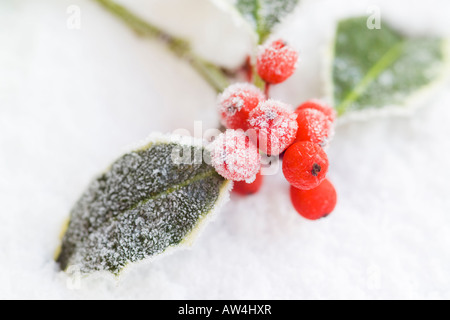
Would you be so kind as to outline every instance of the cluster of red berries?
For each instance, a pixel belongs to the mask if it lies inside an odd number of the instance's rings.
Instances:
[[[210,145],[212,165],[224,178],[235,181],[234,192],[243,195],[253,194],[259,191],[263,181],[261,173],[261,152],[271,156],[282,155],[284,176],[291,185],[291,200],[296,210],[305,218],[315,220],[325,217],[334,210],[337,198],[335,188],[326,178],[329,167],[328,157],[323,148],[331,137],[336,114],[331,107],[317,101],[310,101],[303,104],[294,111],[289,105],[270,99],[257,87],[249,83],[240,83],[230,86],[219,98],[219,106],[222,122],[228,129]],[[267,86],[283,82],[294,73],[298,60],[298,53],[284,42],[280,40],[263,47],[258,55],[256,69],[260,77],[265,81]]]

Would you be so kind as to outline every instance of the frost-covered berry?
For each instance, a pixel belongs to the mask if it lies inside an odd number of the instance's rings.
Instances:
[[[251,195],[256,193],[261,189],[263,182],[263,176],[259,173],[258,173],[254,182],[250,183],[248,183],[244,181],[239,182],[235,182],[234,185],[233,192],[243,196]]]
[[[322,112],[315,109],[301,109],[296,111],[297,117],[298,128],[297,135],[297,141],[308,141],[319,144],[322,146],[325,146],[332,134],[333,128],[333,124],[326,115]]]
[[[258,140],[258,148],[269,155],[278,155],[281,153],[295,141],[298,125],[296,120],[297,116],[295,113],[290,112],[290,106],[278,101],[273,100],[269,100],[262,103],[250,113],[249,120],[249,127],[254,130]]]
[[[260,102],[265,100],[265,94],[254,85],[247,83],[237,83],[227,88],[218,98],[218,105],[223,125],[230,129],[238,129],[247,130],[249,113],[258,106]]]
[[[293,75],[296,69],[299,56],[298,52],[289,46],[282,40],[278,40],[265,46],[261,47],[257,60],[257,70],[260,77],[269,84],[278,84],[283,82]]]
[[[319,186],[325,179],[328,172],[329,164],[328,156],[319,145],[311,142],[297,142],[287,149],[283,158],[283,172],[285,177],[290,184],[295,187],[302,190],[310,190]]]
[[[261,157],[256,147],[245,134],[242,130],[227,130],[226,132],[218,136],[208,147],[211,157],[211,164],[221,176],[229,180],[236,181],[244,181],[253,182],[260,169],[261,163]]]
[[[320,111],[326,115],[328,117],[329,121],[334,122],[336,119],[336,112],[334,108],[333,108],[329,105],[319,100],[311,100],[304,103],[297,108],[296,112],[298,112],[301,110],[308,109],[312,109]]]
[[[290,193],[292,203],[297,212],[306,219],[313,220],[317,220],[326,217],[334,211],[337,203],[337,195],[334,185],[326,178],[318,187],[311,190],[301,190],[291,186]]]

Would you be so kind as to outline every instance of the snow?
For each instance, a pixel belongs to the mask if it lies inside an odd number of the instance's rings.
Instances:
[[[305,298],[450,298],[450,215],[449,180],[450,147],[448,119],[450,115],[450,83],[410,117],[380,118],[363,122],[347,122],[338,126],[329,153],[331,164],[330,178],[337,187],[339,198],[337,210],[327,219],[317,222],[306,221],[296,214],[289,201],[288,186],[281,174],[268,177],[259,195],[243,199],[234,196],[191,249],[133,267],[117,282],[106,279],[71,279],[59,272],[52,258],[59,244],[58,235],[70,209],[93,177],[102,171],[128,147],[154,131],[170,132],[178,128],[193,129],[195,120],[203,120],[203,128],[212,128],[219,122],[215,107],[216,95],[184,62],[179,61],[154,42],[140,40],[95,4],[87,0],[0,1],[0,204],[0,298],[187,298],[192,299],[213,298]],[[296,74],[286,83],[272,90],[274,98],[296,105],[310,98],[322,98],[324,91],[321,63],[336,18],[353,13],[366,13],[368,6],[379,5],[383,16],[407,34],[450,34],[449,1],[391,0],[303,0],[302,7],[280,27],[275,37],[283,37],[301,52],[302,61]],[[178,0],[122,0],[128,5],[173,31],[192,38],[201,55],[229,66],[239,65],[250,46],[244,32],[205,0]],[[81,9],[81,30],[67,29],[67,8],[73,4]],[[180,4],[180,10],[173,10],[175,4]]]

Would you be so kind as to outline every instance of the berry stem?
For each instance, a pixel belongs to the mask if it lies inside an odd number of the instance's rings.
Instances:
[[[263,79],[259,76],[257,72],[256,67],[254,67],[253,70],[253,84],[257,87],[262,91],[266,90],[265,89],[265,84],[266,84]]]
[[[246,74],[247,82],[252,83],[253,81],[253,74],[254,72],[251,59],[251,56],[248,56],[247,58],[244,66],[244,70]]]
[[[270,92],[271,84],[267,83],[265,83],[265,88],[264,92],[267,100],[268,99],[270,98]]]
[[[177,56],[187,61],[217,92],[221,92],[229,85],[229,81],[224,70],[216,65],[205,60],[197,56],[191,49],[189,44],[186,40],[174,36],[147,22],[124,7],[116,3],[112,0],[93,0],[98,3],[105,9],[120,19],[140,36],[157,39],[161,42],[172,52]]]

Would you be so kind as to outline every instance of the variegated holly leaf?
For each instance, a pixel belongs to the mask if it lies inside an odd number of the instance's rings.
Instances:
[[[259,39],[259,43],[263,43],[271,33],[273,29],[285,16],[293,11],[299,2],[299,0],[212,0],[217,4],[225,8],[227,4],[229,5],[228,9],[233,9],[239,13],[240,17],[246,21],[256,33]]]
[[[391,28],[387,23],[383,23],[381,29],[370,29],[367,24],[367,17],[359,17],[341,21],[338,26],[334,44],[334,55],[331,68],[330,85],[335,107],[340,115],[356,111],[379,110],[386,107],[395,107],[404,106],[432,85],[441,80],[448,70],[448,42],[442,39],[429,37],[417,38],[408,37]]]
[[[71,267],[75,267],[83,274],[99,271],[107,271],[117,275],[129,264],[154,257],[172,248],[189,243],[203,224],[210,218],[229,193],[230,183],[220,176],[210,165],[206,164],[202,157],[205,150],[201,145],[182,142],[174,142],[166,138],[157,138],[144,147],[120,157],[105,173],[94,180],[73,208],[70,217],[70,221],[62,241],[62,245],[56,260],[64,271]]]

